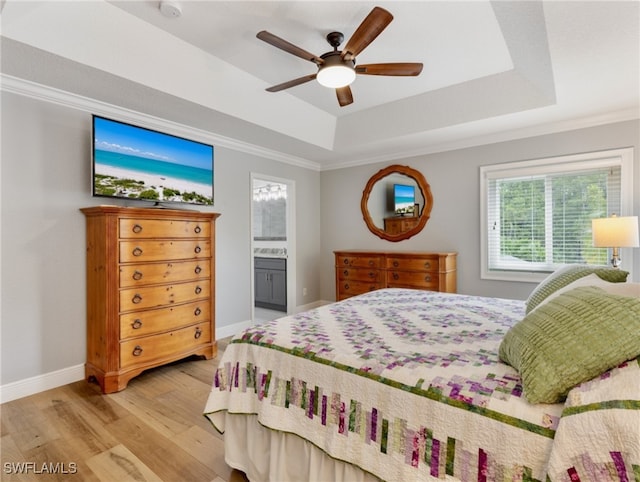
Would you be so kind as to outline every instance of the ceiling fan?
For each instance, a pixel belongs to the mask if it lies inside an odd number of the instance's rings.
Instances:
[[[393,19],[392,14],[380,7],[375,7],[361,23],[346,44],[343,50],[337,50],[344,39],[343,33],[337,32],[331,32],[326,37],[329,44],[333,47],[333,51],[317,56],[281,38],[266,31],[262,31],[257,34],[257,38],[287,52],[316,64],[318,68],[317,72],[267,88],[268,92],[277,92],[317,79],[319,83],[327,87],[335,88],[338,100],[341,107],[351,104],[353,100],[352,92],[350,86],[357,74],[364,75],[405,76],[416,76],[420,74],[423,67],[423,63],[387,63],[356,65],[356,56],[366,48],[389,24]]]

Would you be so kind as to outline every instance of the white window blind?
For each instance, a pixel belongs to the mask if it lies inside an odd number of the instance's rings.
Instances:
[[[592,247],[591,222],[593,218],[607,217],[613,214],[624,215],[632,206],[632,190],[625,177],[631,178],[632,161],[630,149],[612,151],[483,167],[481,171],[482,213],[483,277],[498,279],[520,279],[531,281],[526,275],[532,273],[544,275],[566,264],[584,263],[607,265],[609,257],[607,249]]]

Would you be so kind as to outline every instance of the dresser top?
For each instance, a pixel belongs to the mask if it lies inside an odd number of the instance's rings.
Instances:
[[[435,255],[442,256],[456,256],[458,252],[448,251],[405,251],[383,250],[352,249],[347,249],[345,250],[335,250],[334,254],[338,255],[351,254],[357,255],[358,254],[373,255],[396,256],[412,256],[410,257],[429,255],[431,256]]]
[[[185,209],[170,209],[154,207],[147,208],[135,207],[129,207],[110,205],[101,205],[97,206],[89,207],[79,209],[87,216],[92,216],[108,214],[145,217],[162,218],[197,218],[201,219],[204,217],[214,219],[220,216],[220,213],[207,212],[203,212],[195,210]]]

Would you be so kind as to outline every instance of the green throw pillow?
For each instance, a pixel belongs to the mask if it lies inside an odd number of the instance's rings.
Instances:
[[[525,398],[531,403],[556,403],[564,400],[569,390],[579,384],[594,378],[625,361],[640,356],[640,299],[610,294],[598,287],[588,286],[573,289],[557,296],[526,316],[509,330],[502,341],[499,350],[500,359],[515,368],[521,376]]]
[[[625,282],[629,273],[623,270],[593,265],[567,265],[557,270],[546,278],[535,288],[526,301],[526,313],[528,314],[546,298],[551,294],[578,279],[588,275],[594,273],[602,279],[609,282]]]

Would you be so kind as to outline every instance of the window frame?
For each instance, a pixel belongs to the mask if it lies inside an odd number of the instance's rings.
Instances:
[[[480,237],[481,259],[481,279],[526,282],[538,282],[545,278],[552,271],[533,271],[501,269],[489,269],[489,216],[488,209],[489,181],[495,179],[541,175],[542,176],[562,172],[620,166],[620,194],[621,212],[616,214],[623,216],[633,215],[633,148],[614,149],[584,153],[480,166],[480,216],[481,222]],[[624,269],[630,272],[633,265],[633,248],[621,248],[621,256],[624,261]]]

